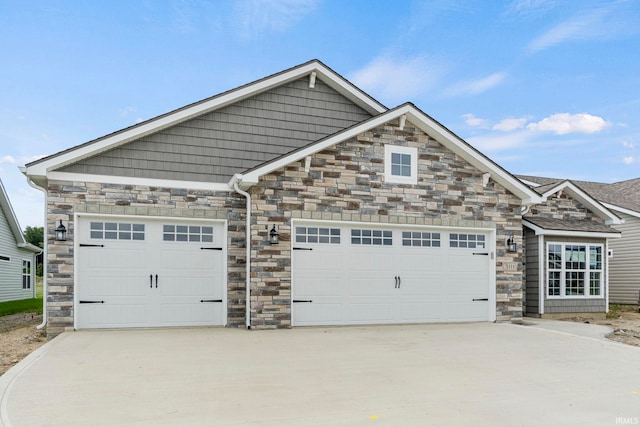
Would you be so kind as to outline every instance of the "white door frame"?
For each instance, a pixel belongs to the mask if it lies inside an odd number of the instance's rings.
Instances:
[[[78,331],[78,309],[79,305],[78,280],[78,267],[77,256],[79,253],[79,246],[80,242],[78,236],[80,219],[102,218],[147,221],[183,221],[222,224],[223,232],[222,267],[223,271],[222,284],[223,289],[222,306],[223,326],[226,326],[228,321],[227,306],[228,292],[227,277],[228,273],[227,268],[228,233],[227,220],[199,218],[156,216],[134,215],[106,214],[94,213],[74,213],[74,234],[73,281],[73,329]]]

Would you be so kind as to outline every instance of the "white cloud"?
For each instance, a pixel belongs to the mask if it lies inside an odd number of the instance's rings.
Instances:
[[[288,29],[311,12],[316,8],[317,0],[238,0],[235,5],[234,9],[234,18],[240,25],[239,30],[242,37],[249,39],[253,39],[259,37],[264,33],[268,31],[282,32]]]
[[[363,68],[351,74],[349,78],[355,85],[363,88],[374,96],[389,102],[400,102],[409,100],[427,92],[434,84],[441,72],[441,67],[423,56],[408,58],[401,58],[390,56],[379,56],[372,61]]]
[[[495,73],[485,77],[475,80],[459,83],[450,87],[447,91],[449,95],[473,95],[482,93],[497,86],[503,82],[507,76],[507,74],[503,72]]]
[[[555,0],[515,0],[509,4],[506,8],[506,14],[514,14],[523,16],[530,15],[538,15],[542,14],[551,9],[555,6],[556,2]]]
[[[16,160],[10,155],[5,155],[7,156],[0,157],[0,164],[4,163],[15,164],[16,162]]]
[[[557,135],[561,135],[573,133],[593,134],[601,131],[611,125],[611,124],[600,117],[584,113],[579,114],[559,113],[550,116],[536,123],[530,123],[526,128],[532,131],[546,131],[555,133]]]
[[[576,41],[611,39],[627,36],[638,32],[637,8],[634,1],[620,1],[616,2],[603,3],[589,11],[583,12],[566,21],[562,22],[551,28],[530,42],[527,49],[531,52],[537,52],[565,42]]]
[[[632,149],[635,148],[635,144],[634,144],[626,140],[622,142],[622,144],[624,147]]]
[[[509,118],[501,120],[501,121],[493,126],[491,130],[496,130],[505,132],[509,132],[515,130],[523,128],[528,120],[525,116],[521,118]]]
[[[467,113],[462,116],[464,119],[466,124],[471,127],[477,127],[484,128],[488,127],[488,121],[485,119],[480,118],[476,117],[471,113]]]
[[[132,106],[128,106],[120,110],[120,113],[119,113],[121,117],[125,117],[131,114],[136,112],[138,110],[134,107]]]
[[[623,158],[623,162],[628,165],[634,163],[635,161],[634,157],[630,156]]]

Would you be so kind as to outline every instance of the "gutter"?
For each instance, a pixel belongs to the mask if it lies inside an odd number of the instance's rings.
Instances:
[[[47,198],[48,198],[46,189],[43,188],[34,183],[28,176],[27,178],[27,183],[33,188],[43,192],[44,196],[44,234],[43,236],[44,240],[43,244],[44,248],[43,250],[44,254],[43,259],[43,320],[41,324],[37,326],[37,330],[43,329],[47,323],[47,300],[48,292],[47,269],[48,248],[47,237]]]
[[[250,264],[251,256],[251,198],[250,194],[240,189],[238,183],[242,181],[242,175],[235,174],[229,182],[229,186],[233,188],[234,191],[246,198],[246,224],[245,228],[246,250],[246,259],[245,263],[246,269],[246,289],[245,293],[246,297],[245,308],[245,324],[247,329],[251,329],[251,263]]]

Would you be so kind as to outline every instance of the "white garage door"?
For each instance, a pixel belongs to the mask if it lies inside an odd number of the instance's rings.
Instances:
[[[437,322],[489,321],[495,317],[495,300],[492,296],[490,271],[493,264],[488,232],[422,229],[382,226],[348,226],[325,223],[297,223],[294,227],[293,245],[292,298],[292,325],[335,325]]]
[[[224,269],[225,237],[223,224],[193,221],[159,220],[145,220],[141,218],[81,217],[78,226],[77,267],[76,328],[101,328],[224,325],[226,316],[224,289]]]

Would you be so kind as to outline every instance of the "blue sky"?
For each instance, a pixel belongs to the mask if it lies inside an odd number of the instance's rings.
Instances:
[[[612,182],[640,177],[640,1],[551,0],[463,1],[229,0],[162,0],[58,1],[0,0],[0,174],[22,227],[43,225],[43,194],[28,186],[18,167],[30,161],[79,144],[293,66],[316,57],[390,108],[409,100],[512,173]]]

